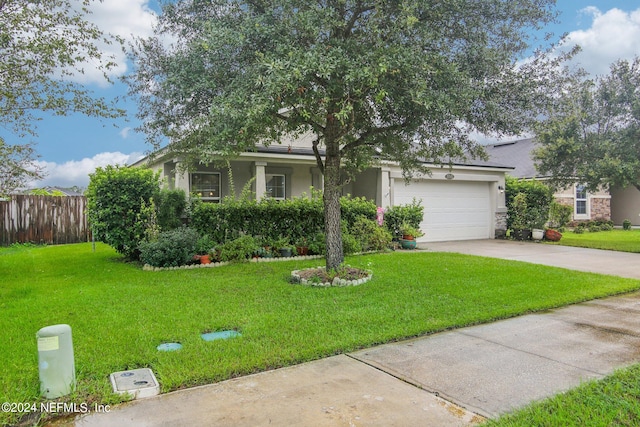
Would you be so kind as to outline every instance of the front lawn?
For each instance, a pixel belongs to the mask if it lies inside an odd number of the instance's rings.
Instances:
[[[341,288],[313,288],[288,283],[291,270],[321,265],[320,260],[232,265],[220,268],[149,272],[124,262],[109,246],[98,244],[95,254],[90,244],[0,249],[0,343],[0,402],[39,402],[38,360],[35,333],[44,326],[66,323],[72,326],[78,389],[70,399],[79,403],[113,403],[120,399],[110,393],[108,375],[112,372],[148,366],[156,373],[163,392],[208,383],[350,351],[382,343],[559,306],[640,288],[640,281],[564,270],[543,266],[449,253],[392,253],[349,257],[348,264],[373,270],[373,280],[361,286]],[[243,336],[223,341],[204,342],[199,334],[236,328]],[[158,352],[155,347],[164,342],[180,342],[184,348],[176,352]],[[15,422],[18,414],[0,413],[0,423]]]
[[[490,420],[482,426],[491,427],[520,427],[543,426],[586,427],[635,426],[640,425],[640,365],[635,365],[616,372],[612,375],[600,381],[591,381],[571,390],[540,402],[534,403],[518,411],[503,416],[496,420]]]
[[[582,234],[577,234],[572,231],[567,231],[562,234],[562,239],[558,242],[550,242],[548,243],[571,246],[627,252],[640,253],[640,229],[625,230],[615,229],[610,231],[606,231],[592,232],[586,231]]]

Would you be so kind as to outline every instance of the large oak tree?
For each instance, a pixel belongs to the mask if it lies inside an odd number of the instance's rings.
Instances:
[[[537,137],[540,146],[534,154],[540,173],[549,175],[558,187],[565,187],[576,182],[584,183],[590,191],[594,191],[601,187],[605,188],[634,186],[640,191],[640,57],[632,61],[621,60],[613,64],[609,75],[592,78],[575,79],[572,86],[563,92],[537,131]]]
[[[165,4],[155,36],[137,42],[132,55],[138,67],[130,79],[131,92],[138,95],[143,129],[158,148],[168,139],[170,148],[188,160],[201,159],[206,162],[252,149],[257,144],[279,143],[286,137],[311,132],[316,136],[313,147],[319,169],[324,173],[325,226],[327,242],[327,268],[335,268],[343,261],[339,201],[344,172],[363,169],[380,158],[396,160],[406,172],[425,170],[423,162],[444,163],[455,157],[482,155],[483,149],[469,139],[469,133],[517,134],[528,128],[551,89],[547,85],[557,77],[557,64],[540,54],[527,61],[517,62],[530,47],[528,33],[555,19],[553,0],[317,0],[184,0]]]

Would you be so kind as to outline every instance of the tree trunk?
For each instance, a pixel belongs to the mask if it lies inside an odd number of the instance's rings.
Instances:
[[[341,226],[341,217],[340,200],[341,194],[340,165],[341,161],[339,147],[339,143],[327,140],[326,145],[327,149],[326,154],[324,174],[324,191],[323,195],[324,207],[324,216],[326,240],[326,267],[327,271],[338,268],[344,259],[342,243]]]

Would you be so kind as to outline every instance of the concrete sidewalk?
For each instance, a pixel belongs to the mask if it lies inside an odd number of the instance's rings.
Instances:
[[[394,426],[467,426],[574,387],[586,380],[605,377],[617,368],[640,362],[640,293],[634,293],[506,320],[432,335],[408,341],[384,345],[349,354],[162,395],[117,406],[108,413],[86,415],[65,423],[78,426],[167,426],[200,425],[223,426]],[[578,269],[640,278],[640,254],[622,254],[606,251],[591,251],[538,244],[494,241],[477,241],[429,244],[429,250],[451,251],[521,260]]]

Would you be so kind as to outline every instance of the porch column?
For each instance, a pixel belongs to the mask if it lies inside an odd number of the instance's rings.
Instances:
[[[390,177],[390,169],[384,167],[379,170],[377,182],[376,203],[379,206],[385,208],[391,206],[391,200]]]
[[[256,200],[260,200],[264,198],[266,191],[266,180],[265,167],[267,166],[267,162],[259,161],[254,162],[255,170],[255,178],[256,176],[255,184],[255,190]]]
[[[180,189],[184,190],[188,197],[190,192],[189,175],[187,171],[182,171],[180,167],[181,159],[174,159],[174,168],[175,173],[174,178],[174,189]]]
[[[318,167],[312,167],[311,169],[312,181],[312,187],[317,190],[323,191],[324,187],[323,177],[324,179],[324,177],[322,173]]]

